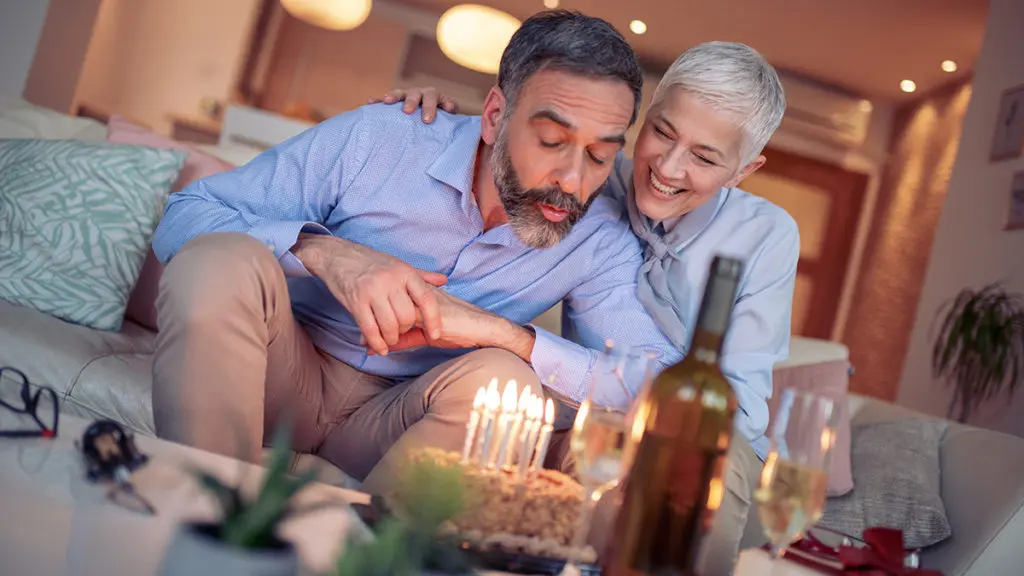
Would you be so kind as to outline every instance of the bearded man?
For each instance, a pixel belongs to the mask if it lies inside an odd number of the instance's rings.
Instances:
[[[154,239],[154,251],[166,267],[157,306],[160,329],[155,350],[153,404],[157,435],[178,442],[255,461],[265,437],[286,410],[292,413],[294,449],[324,457],[377,494],[389,490],[405,450],[426,445],[460,450],[475,392],[494,377],[576,404],[590,384],[595,356],[605,340],[671,356],[672,346],[635,297],[641,249],[619,204],[596,193],[608,178],[639,108],[642,79],[635,55],[620,34],[604,20],[556,10],[525,20],[504,52],[497,81],[479,118],[444,114],[428,125],[402,112],[400,106],[370,105],[329,119],[233,171],[203,179],[171,197]],[[562,300],[578,345],[528,323]]]

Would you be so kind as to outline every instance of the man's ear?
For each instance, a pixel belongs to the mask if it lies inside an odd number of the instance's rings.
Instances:
[[[506,100],[504,95],[499,87],[493,86],[490,90],[485,100],[481,122],[481,137],[487,145],[493,145],[496,139],[499,130],[501,118],[506,108]]]
[[[761,155],[760,156],[742,168],[742,170],[731,180],[724,186],[730,188],[736,186],[750,175],[762,167],[766,162],[765,156]]]

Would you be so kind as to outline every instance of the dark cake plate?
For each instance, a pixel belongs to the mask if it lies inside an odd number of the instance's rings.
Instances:
[[[484,550],[477,550],[467,544],[463,549],[474,559],[474,563],[481,568],[519,574],[543,575],[557,576],[562,570],[566,562],[565,560],[535,556],[521,553],[513,553],[495,548]],[[601,572],[599,566],[595,564],[579,564],[581,576],[599,576]]]

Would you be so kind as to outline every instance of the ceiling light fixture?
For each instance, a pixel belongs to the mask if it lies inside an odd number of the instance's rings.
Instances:
[[[903,92],[910,93],[914,92],[917,87],[915,82],[911,80],[905,79],[900,82],[900,88]]]
[[[543,4],[546,8],[550,9],[554,9],[558,8],[559,4],[559,0],[543,0]]]
[[[630,30],[634,33],[640,35],[644,34],[647,30],[647,26],[646,23],[640,20],[632,20],[629,25]]]
[[[288,13],[300,20],[325,29],[337,31],[352,30],[363,24],[370,14],[372,6],[372,0],[281,0],[281,4]]]
[[[502,54],[512,36],[521,24],[519,20],[509,14],[487,6],[472,4],[463,4],[455,6],[444,12],[438,21],[436,31],[437,42],[441,50],[450,59],[461,66],[486,74],[497,74]]]
[[[948,73],[957,72],[958,67],[955,61],[949,60],[944,60],[941,64],[941,69]]]

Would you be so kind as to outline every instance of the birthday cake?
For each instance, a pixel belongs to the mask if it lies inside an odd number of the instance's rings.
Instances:
[[[582,486],[571,477],[554,470],[541,469],[525,474],[518,474],[511,468],[498,469],[460,464],[460,454],[432,448],[424,448],[410,454],[412,461],[428,461],[436,465],[460,468],[467,498],[463,512],[449,522],[444,528],[447,533],[457,535],[479,550],[499,549],[505,552],[560,559],[567,559],[571,551],[571,544],[581,510],[583,493]],[[589,563],[596,561],[596,552],[590,546],[575,552],[580,562]]]

